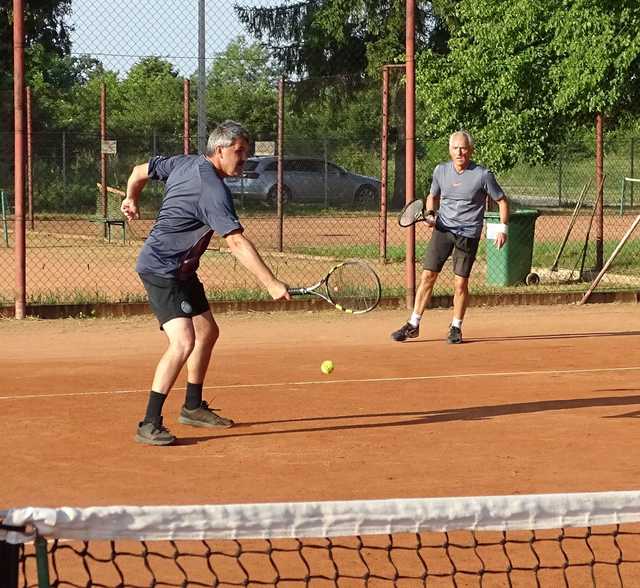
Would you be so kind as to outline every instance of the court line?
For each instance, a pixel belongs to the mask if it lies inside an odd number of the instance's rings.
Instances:
[[[356,383],[376,383],[439,380],[463,378],[518,376],[545,376],[552,375],[636,371],[640,370],[640,365],[630,367],[592,368],[578,369],[500,372],[454,374],[447,374],[423,376],[347,379],[335,380],[326,379],[320,380],[283,382],[271,383],[237,384],[206,386],[202,390],[261,388],[292,386],[325,385]],[[0,396],[0,400],[13,400],[84,396],[92,396],[141,393],[148,392],[148,389],[133,389],[131,390],[120,390],[106,391],[16,395],[10,396]]]

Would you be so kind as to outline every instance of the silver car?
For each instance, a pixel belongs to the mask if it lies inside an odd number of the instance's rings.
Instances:
[[[378,179],[349,172],[337,165],[320,159],[304,157],[284,157],[284,171],[283,202],[337,204],[351,206],[372,206],[377,204],[380,191],[380,183]],[[277,196],[277,157],[250,157],[245,164],[242,177],[228,177],[224,180],[230,189],[235,199],[261,201],[271,206],[275,204]]]

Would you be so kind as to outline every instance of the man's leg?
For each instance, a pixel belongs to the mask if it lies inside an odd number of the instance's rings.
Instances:
[[[419,326],[422,316],[430,301],[434,285],[444,264],[453,251],[454,241],[451,234],[436,227],[433,231],[432,236],[423,258],[423,269],[416,291],[413,311],[408,321],[399,329],[391,334],[392,339],[396,341],[403,341],[409,338],[416,338],[419,334]]]
[[[187,361],[187,386],[185,403],[181,410],[179,418],[179,423],[201,427],[229,427],[233,425],[233,421],[217,414],[202,399],[202,391],[204,379],[209,365],[212,352],[219,335],[219,328],[211,312],[207,311],[192,318],[195,335],[195,343],[192,351]]]
[[[453,318],[447,339],[450,344],[458,344],[462,343],[462,333],[461,329],[469,298],[468,285],[469,279],[461,276],[455,275],[454,284],[454,298],[453,305],[454,307]]]
[[[168,340],[168,345],[167,349],[161,358],[156,368],[152,384],[152,390],[163,395],[168,394],[182,368],[187,361],[195,346],[195,332],[193,323],[191,318],[183,317],[177,317],[166,322],[162,326]]]
[[[191,318],[183,317],[178,317],[165,322],[162,326],[168,341],[168,347],[158,363],[155,371],[145,416],[138,428],[136,439],[139,442],[155,445],[169,445],[175,441],[175,437],[163,426],[162,411],[165,400],[177,377],[194,347],[195,335]]]
[[[453,255],[454,275],[454,307],[453,318],[447,339],[449,343],[455,344],[459,344],[463,342],[462,335],[462,324],[466,311],[469,299],[469,278],[475,259],[479,242],[479,239],[474,238],[458,237]]]
[[[195,384],[202,384],[208,368],[212,352],[219,335],[219,329],[211,311],[192,317],[193,326],[195,334],[195,343],[192,351],[187,361],[187,382]]]
[[[396,341],[403,341],[409,338],[416,338],[419,334],[419,326],[421,318],[430,301],[434,285],[440,273],[425,268],[422,273],[416,290],[413,311],[408,321],[399,329],[391,334],[392,339]]]

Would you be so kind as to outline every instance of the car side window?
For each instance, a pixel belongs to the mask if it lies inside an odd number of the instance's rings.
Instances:
[[[342,169],[336,165],[328,162],[327,165],[327,173],[331,175],[339,175],[342,173]]]
[[[277,160],[265,164],[264,171],[277,171]]]

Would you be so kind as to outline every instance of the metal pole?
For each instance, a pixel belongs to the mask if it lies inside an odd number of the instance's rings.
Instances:
[[[328,208],[328,162],[327,145],[327,141],[324,137],[323,144],[323,172],[324,194],[324,204],[325,208]]]
[[[66,177],[66,130],[62,130],[62,174],[63,188],[66,189],[67,180]]]
[[[278,101],[277,124],[277,217],[278,221],[277,242],[277,251],[283,252],[283,210],[282,201],[284,181],[283,142],[284,144],[284,95],[285,89],[284,78],[280,77],[278,84]]]
[[[38,588],[50,588],[50,583],[48,563],[47,542],[45,538],[38,534],[35,539],[36,562],[38,581]]]
[[[30,87],[26,87],[26,102],[27,124],[27,183],[28,205],[28,217],[30,221],[30,227],[32,231],[34,228],[33,192],[33,147],[32,143],[33,139],[32,114],[32,92]]]
[[[197,120],[198,130],[198,149],[200,153],[205,153],[207,137],[206,83],[205,58],[205,0],[198,0],[198,79],[197,100],[198,122]]]
[[[4,191],[0,190],[0,199],[1,215],[3,227],[3,235],[6,247],[9,247],[8,227],[7,222],[7,209]]]
[[[415,0],[406,0],[406,90],[406,114],[405,118],[406,150],[405,159],[406,165],[405,198],[406,204],[415,198],[415,61]],[[408,308],[412,308],[415,300],[415,287],[416,283],[415,268],[415,224],[407,229],[406,246],[406,304]]]
[[[595,138],[595,170],[597,191],[596,196],[596,264],[595,269],[600,270],[603,266],[603,242],[604,244],[603,229],[604,225],[603,220],[603,127],[603,117],[601,113],[597,113],[595,117],[595,125],[596,129]]]
[[[103,207],[103,216],[106,220],[108,216],[108,205],[107,182],[107,155],[104,151],[103,147],[103,143],[106,139],[106,84],[102,82],[101,87],[100,112],[100,126],[101,148],[101,191]]]
[[[635,140],[632,136],[630,143],[630,175],[633,179],[634,175],[634,158],[635,144]],[[633,209],[634,193],[634,184],[635,183],[631,182],[630,189],[630,205]]]
[[[563,178],[563,167],[562,150],[558,157],[558,206],[562,206],[562,200]]]
[[[381,141],[381,184],[380,205],[379,228],[379,256],[382,261],[386,261],[387,255],[387,185],[388,163],[388,108],[389,86],[389,68],[383,65],[382,80],[382,118]]]
[[[24,13],[23,0],[13,0],[13,61],[14,99],[14,189],[15,207],[14,211],[15,269],[16,274],[15,319],[24,319],[26,312],[26,248],[24,206],[25,194],[24,178],[25,174],[24,147]]]
[[[190,83],[189,79],[184,79],[183,86],[183,150],[184,154],[189,154],[190,150]]]

